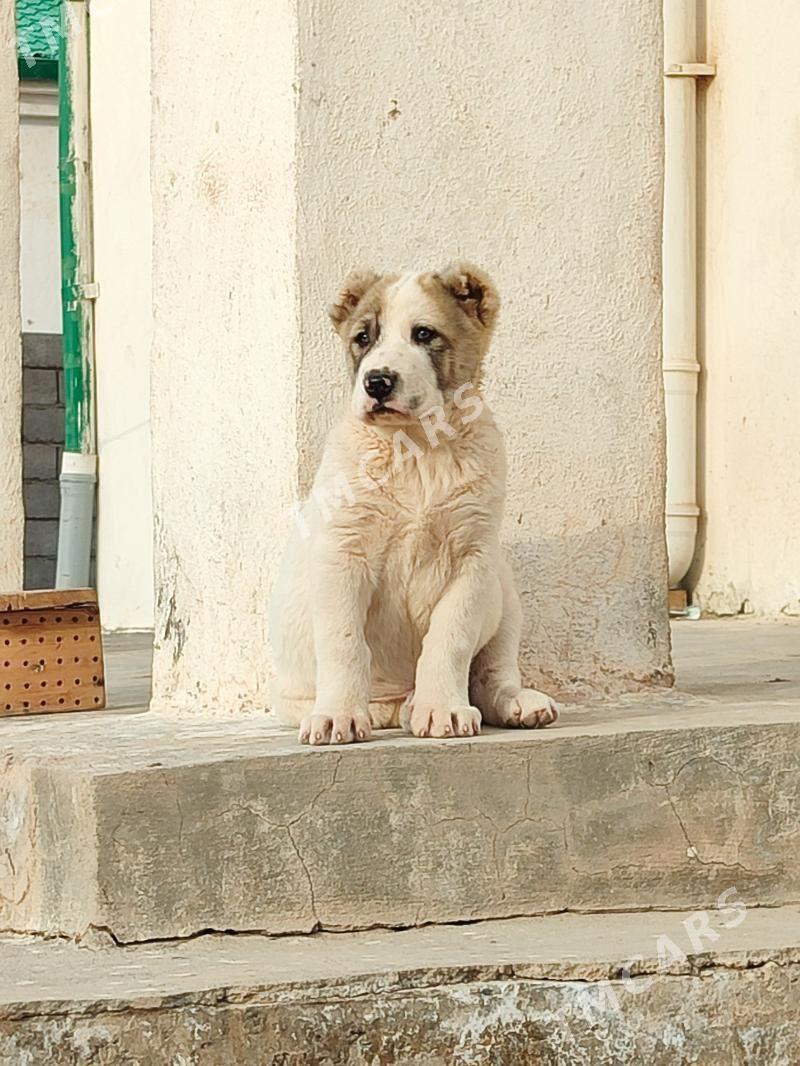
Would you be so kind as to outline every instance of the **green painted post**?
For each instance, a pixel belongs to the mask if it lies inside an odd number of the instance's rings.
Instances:
[[[65,400],[65,445],[60,476],[61,499],[56,577],[57,588],[83,588],[89,585],[91,544],[97,473],[96,438],[93,399],[94,334],[93,301],[97,294],[93,273],[89,112],[88,7],[86,0],[60,0],[59,71],[59,164],[62,285],[63,353]]]
[[[91,451],[91,384],[87,354],[89,335],[87,316],[91,311],[82,295],[79,258],[80,250],[76,241],[75,222],[77,161],[74,140],[72,93],[72,80],[67,1],[61,0],[61,33],[59,39],[59,180],[62,283],[63,354],[65,393],[65,450],[72,452],[85,453]]]

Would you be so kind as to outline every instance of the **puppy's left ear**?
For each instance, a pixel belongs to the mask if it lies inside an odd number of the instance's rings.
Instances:
[[[349,321],[365,294],[380,279],[380,275],[371,270],[358,270],[350,274],[343,283],[334,301],[328,308],[328,314],[336,330],[341,332],[343,326]]]
[[[467,262],[457,262],[449,266],[438,275],[441,282],[466,314],[478,324],[488,330],[492,329],[495,323],[500,304],[498,292],[488,275],[482,270]]]

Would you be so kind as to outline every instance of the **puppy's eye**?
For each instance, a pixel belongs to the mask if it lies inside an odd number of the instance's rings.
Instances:
[[[413,329],[412,338],[415,343],[426,344],[433,340],[436,335],[436,331],[429,327],[422,326],[418,326]]]
[[[359,347],[363,349],[368,347],[370,343],[370,336],[367,330],[362,330],[354,336],[354,341]]]

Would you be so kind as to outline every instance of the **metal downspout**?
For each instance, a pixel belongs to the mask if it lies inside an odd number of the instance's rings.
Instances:
[[[63,351],[65,394],[65,442],[60,479],[61,498],[56,575],[56,588],[84,588],[89,585],[91,546],[97,474],[96,426],[94,388],[94,306],[97,290],[94,280],[89,103],[88,9],[86,0],[62,0],[59,48],[59,172],[62,279]]]

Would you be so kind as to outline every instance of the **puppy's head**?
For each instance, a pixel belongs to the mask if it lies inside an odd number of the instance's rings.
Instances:
[[[353,380],[352,407],[357,417],[370,422],[400,422],[413,420],[436,406],[447,406],[458,387],[469,382],[478,385],[483,361],[499,307],[498,293],[485,273],[467,263],[457,263],[440,272],[382,276],[366,270],[349,275],[329,313],[348,354]]]

